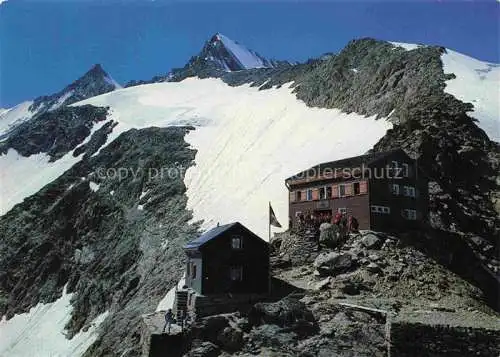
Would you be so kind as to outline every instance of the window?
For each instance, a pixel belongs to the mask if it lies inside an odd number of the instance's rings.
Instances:
[[[232,236],[231,245],[233,250],[234,249],[242,249],[242,237],[240,236]]]
[[[300,191],[296,191],[295,193],[296,197],[296,201],[301,201],[302,199],[302,194],[301,196],[302,192]]]
[[[410,171],[410,167],[407,163],[403,163],[403,176],[406,177],[410,177],[411,175]]]
[[[197,267],[194,263],[192,266],[191,272],[192,272],[191,278],[194,279],[196,278],[197,274]]]
[[[400,193],[400,189],[399,184],[392,184],[391,186],[391,190],[392,194],[397,195],[401,194]]]
[[[403,192],[404,196],[411,197],[416,197],[416,191],[414,187],[410,186],[404,186],[403,188]]]
[[[230,270],[230,277],[231,281],[242,281],[243,279],[243,269],[241,266],[237,266],[235,267],[231,267]]]
[[[328,199],[332,197],[332,187],[330,186],[328,186],[324,189],[326,189],[326,198]]]
[[[347,213],[347,208],[338,208],[338,213],[345,214]]]
[[[414,209],[403,209],[402,214],[403,217],[408,220],[416,220],[417,218],[417,211]]]
[[[371,208],[371,212],[375,213],[386,214],[390,214],[390,207],[384,206],[372,205]]]
[[[319,199],[323,199],[322,200],[327,198],[327,187],[321,187],[319,190]]]
[[[341,184],[340,186],[339,184],[339,193],[340,197],[342,197],[346,196],[346,189],[345,185]]]
[[[312,200],[312,189],[308,189],[306,193],[307,197],[305,198],[309,201]]]
[[[301,211],[297,211],[295,214],[295,217],[299,217],[302,213]]]
[[[354,196],[355,195],[361,194],[360,193],[360,184],[359,182],[355,182],[353,185]]]

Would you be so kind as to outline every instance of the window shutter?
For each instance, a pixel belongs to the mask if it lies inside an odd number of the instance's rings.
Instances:
[[[361,181],[360,184],[360,194],[366,194],[368,191],[368,182],[366,181]]]
[[[349,183],[345,185],[345,195],[348,196],[352,196],[353,194],[353,184],[351,183]]]
[[[332,198],[336,198],[339,197],[339,192],[338,185],[332,185]]]
[[[319,189],[315,188],[317,189],[313,189],[312,192],[312,200],[318,200],[319,198]]]

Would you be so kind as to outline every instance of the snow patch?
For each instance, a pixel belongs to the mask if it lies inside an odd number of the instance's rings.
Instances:
[[[81,159],[72,156],[71,151],[55,162],[49,162],[50,157],[44,153],[24,157],[13,149],[9,149],[7,153],[0,156],[0,215],[4,214],[12,208],[16,204],[22,202],[24,198],[28,197],[36,193],[47,184],[54,180]]]
[[[104,79],[106,82],[114,86],[116,90],[117,89],[122,89],[123,87],[116,81],[110,76],[108,75],[109,76],[105,76]]]
[[[24,122],[32,118],[35,113],[31,112],[29,108],[33,103],[33,101],[26,101],[10,109],[3,111],[0,115],[0,139],[4,136],[11,130],[15,127]]]
[[[218,38],[223,44],[234,56],[239,63],[246,69],[267,67],[262,59],[255,53],[244,46],[232,40],[226,36],[221,34],[217,34]]]
[[[408,51],[414,50],[420,48],[418,47],[422,47],[422,45],[405,43],[397,42],[389,42],[394,46],[403,48]]]
[[[471,116],[479,120],[478,126],[486,132],[490,139],[500,143],[500,64],[495,64],[484,62],[448,49],[441,57],[444,73],[454,73],[457,78],[446,81],[446,86],[444,90],[458,99],[473,104],[474,108]]]
[[[57,357],[81,357],[96,339],[98,327],[108,317],[108,312],[103,313],[93,320],[88,330],[79,332],[71,340],[66,338],[64,326],[70,321],[73,308],[70,302],[72,295],[67,293],[64,286],[63,295],[53,303],[44,304],[40,303],[34,307],[27,313],[19,314],[8,320],[4,316],[0,322],[0,356],[5,357],[11,356],[20,357],[46,356]]]
[[[89,184],[90,189],[94,192],[97,192],[99,189],[100,185],[92,181],[90,181]]]
[[[177,289],[182,289],[185,284],[185,276],[183,276],[179,281],[176,286],[175,286],[169,290],[165,296],[159,303],[156,309],[156,312],[162,311],[166,311],[173,308],[173,306],[175,298],[175,294]]]
[[[63,105],[65,101],[71,97],[74,93],[74,92],[75,91],[71,90],[62,95],[48,110],[48,111],[52,111],[57,109]]]

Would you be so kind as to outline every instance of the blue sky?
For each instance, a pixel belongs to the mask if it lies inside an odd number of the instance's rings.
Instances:
[[[191,56],[196,54],[213,33],[220,32],[269,58],[303,61],[326,52],[338,52],[350,39],[362,37],[371,37],[401,42],[439,44],[483,60],[493,62],[500,62],[499,36],[500,3],[493,0],[459,2],[445,1],[417,2],[413,1],[317,2],[283,1],[270,3],[234,1],[230,2],[176,2],[156,0],[128,1],[51,0],[37,1],[10,0],[0,5],[0,107],[10,107],[24,100],[58,91],[84,73],[95,63],[101,63],[106,71],[121,84],[133,79],[147,79],[176,67],[182,67]]]

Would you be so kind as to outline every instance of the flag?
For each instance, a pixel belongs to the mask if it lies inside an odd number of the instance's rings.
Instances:
[[[269,204],[269,224],[272,226],[280,228],[282,227],[278,220],[277,219],[274,212],[272,207],[270,203]]]

